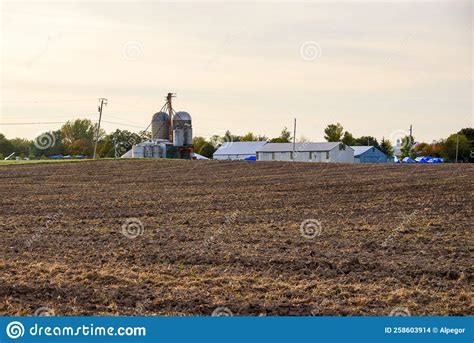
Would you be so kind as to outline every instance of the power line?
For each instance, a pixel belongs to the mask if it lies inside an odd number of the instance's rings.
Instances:
[[[65,124],[68,122],[13,122],[11,123],[0,123],[0,126],[4,125],[5,126],[13,126],[32,125],[38,125],[59,124]],[[136,128],[143,129],[143,126],[132,125],[123,123],[108,121],[102,120],[102,122],[112,124],[123,126],[132,127]],[[91,122],[98,122],[98,120],[91,120]]]
[[[1,103],[51,103],[70,102],[77,102],[88,101],[92,101],[95,99],[75,99],[73,100],[0,100]]]
[[[127,124],[115,122],[110,121],[102,120],[102,122],[107,123],[119,125],[132,127],[137,128],[143,128],[143,126],[140,126]]]
[[[0,125],[35,125],[53,124],[64,124],[67,122],[20,122],[22,123],[17,122],[15,123],[0,123]]]

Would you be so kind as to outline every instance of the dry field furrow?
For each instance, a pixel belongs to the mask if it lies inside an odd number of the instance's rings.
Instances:
[[[131,160],[7,166],[0,167],[0,315],[31,315],[38,307],[48,307],[59,315],[209,315],[219,306],[226,306],[236,315],[388,315],[394,308],[405,307],[414,315],[473,315],[472,207],[474,170],[471,165],[336,165],[272,162],[189,161],[177,160]],[[143,233],[126,220],[143,224]],[[303,235],[300,224],[310,221]],[[142,233],[130,239],[130,231]]]

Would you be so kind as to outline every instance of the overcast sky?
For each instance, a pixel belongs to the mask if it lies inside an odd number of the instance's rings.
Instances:
[[[298,121],[298,137],[303,135],[313,141],[323,140],[323,129],[328,123],[339,122],[355,136],[368,135],[394,140],[404,134],[413,123],[415,139],[431,142],[473,124],[473,55],[473,14],[471,1],[413,2],[269,2],[222,3],[210,2],[109,2],[3,2],[1,10],[1,93],[0,132],[7,136],[32,138],[43,131],[57,128],[62,124],[22,125],[5,125],[6,123],[63,122],[76,117],[97,119],[98,97],[106,97],[109,101],[102,119],[119,124],[103,123],[108,132],[117,128],[137,131],[147,126],[153,114],[161,108],[167,91],[176,92],[175,109],[191,112],[195,135],[209,136],[230,130],[235,134],[244,134],[249,131],[276,137],[284,126],[292,129],[294,116]]]

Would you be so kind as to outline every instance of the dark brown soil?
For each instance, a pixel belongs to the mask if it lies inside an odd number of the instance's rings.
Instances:
[[[472,213],[474,169],[471,165],[337,165],[274,162],[174,161],[131,160],[7,166],[0,167],[0,315],[32,315],[39,307],[47,307],[57,315],[210,315],[217,307],[226,307],[235,315],[388,315],[393,310],[403,308],[413,315],[473,315]],[[134,238],[128,238],[140,232],[139,223],[143,224],[143,233]]]

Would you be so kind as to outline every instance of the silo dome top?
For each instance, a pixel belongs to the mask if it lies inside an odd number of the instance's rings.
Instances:
[[[178,111],[180,112],[176,112],[176,113],[173,119],[175,120],[173,121],[191,121],[191,117],[189,113],[184,111]]]
[[[152,121],[155,122],[164,122],[169,120],[169,115],[165,112],[158,112],[154,114],[153,117]]]

